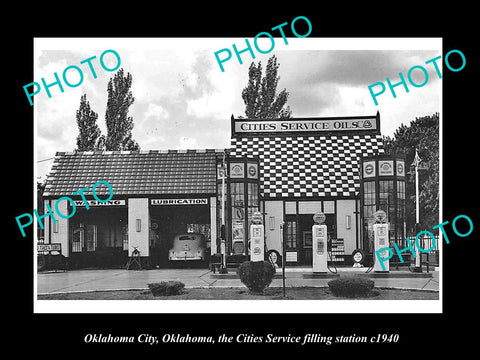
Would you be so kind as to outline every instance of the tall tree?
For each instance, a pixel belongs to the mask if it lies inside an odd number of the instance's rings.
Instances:
[[[106,151],[131,150],[138,150],[139,146],[137,142],[132,139],[133,119],[128,113],[129,108],[134,102],[134,98],[131,91],[132,77],[130,73],[124,76],[124,70],[120,69],[109,81],[107,89],[108,94],[107,105],[105,116],[107,130],[107,134],[104,140],[104,146]],[[100,139],[98,147],[102,147],[103,139]]]
[[[79,133],[77,137],[77,146],[76,150],[81,151],[91,151],[95,150],[97,141],[101,133],[99,128],[97,124],[98,114],[91,109],[88,101],[86,98],[86,94],[81,96],[79,109],[76,112],[76,119],[79,130]]]
[[[402,125],[395,131],[393,139],[388,137],[384,138],[385,149],[388,154],[400,153],[405,155],[406,163],[406,168],[411,170],[406,190],[408,197],[406,200],[406,211],[407,225],[411,232],[414,232],[415,216],[415,179],[412,165],[415,155],[415,149],[417,149],[421,162],[421,166],[422,170],[419,171],[419,188],[420,220],[423,229],[432,231],[432,227],[439,223],[439,113],[418,118],[410,122],[410,126]]]
[[[248,119],[270,119],[279,118],[283,119],[292,117],[290,107],[286,105],[289,94],[285,88],[277,95],[277,87],[279,79],[278,72],[279,64],[275,55],[268,59],[265,74],[262,78],[262,66],[260,61],[257,66],[252,62],[249,68],[249,76],[248,85],[242,90],[242,98],[245,104],[245,114]]]

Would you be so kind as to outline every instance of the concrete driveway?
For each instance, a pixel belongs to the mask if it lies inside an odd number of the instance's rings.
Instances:
[[[98,269],[91,270],[76,270],[64,272],[54,272],[38,273],[37,278],[37,294],[43,294],[68,292],[135,289],[147,289],[149,283],[164,281],[175,280],[183,282],[187,288],[196,287],[244,287],[239,279],[231,276],[226,277],[212,276],[208,269],[162,269],[148,270]],[[439,281],[438,272],[433,272],[433,277],[427,278],[423,277],[393,278],[375,278],[375,286],[380,287],[412,289],[419,289],[439,291]],[[309,278],[304,276],[308,269],[303,270],[299,269],[291,270],[287,269],[286,276],[286,287],[316,286],[326,286],[330,278]],[[276,276],[272,282],[271,287],[282,287],[281,271],[277,271]]]

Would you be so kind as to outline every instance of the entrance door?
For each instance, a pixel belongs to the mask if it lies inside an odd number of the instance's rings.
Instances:
[[[296,216],[292,216],[286,215],[285,219],[284,232],[284,238],[286,257],[285,261],[289,263],[296,264],[298,263],[298,252],[297,229],[298,229]]]
[[[299,263],[302,265],[312,265],[312,235],[313,215],[307,214],[301,214],[303,215],[298,215],[299,219],[298,249],[299,255]]]
[[[285,249],[287,253],[287,262],[293,265],[312,265],[312,235],[311,230],[312,220],[312,216],[306,215],[286,215],[285,222]]]

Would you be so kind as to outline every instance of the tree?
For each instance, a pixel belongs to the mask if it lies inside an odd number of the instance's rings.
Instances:
[[[139,146],[137,142],[132,139],[133,120],[132,116],[128,116],[128,109],[134,103],[134,98],[130,89],[132,84],[132,77],[130,73],[124,76],[124,70],[120,69],[109,81],[107,89],[108,94],[107,105],[105,116],[107,130],[107,134],[104,140],[104,146],[106,151],[131,150],[139,150]],[[99,139],[99,147],[102,146],[103,139]]]
[[[411,168],[415,155],[416,148],[421,159],[421,164],[424,169],[419,171],[419,186],[420,220],[423,229],[431,231],[433,226],[439,224],[439,113],[418,118],[411,122],[409,127],[402,124],[394,133],[394,138],[384,137],[385,150],[387,154],[405,154],[406,168],[411,169],[411,173],[407,185],[406,213],[407,227],[413,231],[415,222],[415,180],[413,172]]]
[[[253,61],[249,68],[249,78],[248,85],[242,90],[242,98],[245,104],[245,114],[248,119],[272,119],[276,118],[285,119],[291,117],[291,111],[289,106],[285,106],[289,95],[285,88],[278,94],[276,93],[279,79],[278,72],[279,64],[275,55],[268,59],[265,75],[262,78],[262,66],[260,61],[257,66]]]
[[[79,133],[77,137],[77,151],[91,151],[95,150],[97,141],[101,133],[101,132],[97,124],[98,114],[91,109],[89,103],[86,98],[86,94],[81,96],[79,109],[76,112],[76,119],[79,130]]]
[[[45,179],[41,182],[37,180],[37,211],[40,216],[44,214],[44,203],[43,194],[45,190],[46,184],[46,179]],[[39,226],[36,227],[37,231],[37,237],[38,241],[43,241],[39,239],[44,239],[44,229],[43,229]]]

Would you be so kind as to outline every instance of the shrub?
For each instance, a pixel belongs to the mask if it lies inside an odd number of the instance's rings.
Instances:
[[[183,292],[185,286],[182,282],[176,281],[165,281],[157,283],[153,283],[147,284],[153,296],[162,296],[181,295]]]
[[[371,295],[371,292],[374,287],[374,281],[368,278],[361,276],[342,276],[337,279],[332,280],[328,282],[330,290],[334,296],[339,296],[351,298],[366,296]]]
[[[263,290],[271,284],[275,270],[271,263],[267,261],[259,261],[257,262],[245,261],[238,267],[237,272],[239,276],[242,283],[253,293],[263,293]]]

